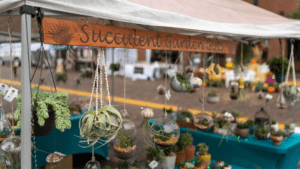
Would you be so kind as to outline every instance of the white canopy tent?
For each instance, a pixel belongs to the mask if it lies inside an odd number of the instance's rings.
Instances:
[[[294,20],[288,19],[239,0],[188,0],[108,0],[90,0],[88,1],[78,0],[4,0],[0,2],[0,12],[2,14],[0,30],[7,30],[7,17],[12,16],[20,16],[19,8],[25,5],[42,8],[45,13],[45,17],[52,17],[59,16],[60,19],[66,19],[61,17],[63,15],[87,17],[89,21],[94,19],[98,23],[100,17],[101,25],[111,21],[117,26],[173,33],[197,36],[225,38],[242,41],[246,43],[252,40],[257,40],[271,38],[300,38],[300,22]],[[31,112],[30,73],[28,60],[27,58],[31,56],[27,49],[31,42],[31,29],[34,34],[37,30],[37,25],[33,24],[33,30],[31,28],[31,14],[22,14],[20,18],[13,19],[21,22],[20,30],[14,26],[14,32],[21,32],[22,52],[22,105],[21,112]],[[22,169],[26,169],[31,168],[31,154],[30,113],[22,114],[22,135],[22,152],[21,154],[22,158],[21,165]],[[75,17],[68,17],[67,19],[74,20],[79,20]],[[7,13],[10,9],[13,12]],[[32,20],[34,24],[35,20]]]

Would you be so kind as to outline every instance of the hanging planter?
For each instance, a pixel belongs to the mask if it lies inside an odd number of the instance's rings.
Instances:
[[[110,69],[113,71],[119,71],[120,69],[120,63],[114,63],[116,64],[112,63],[111,62]]]
[[[211,91],[207,92],[207,102],[210,104],[214,104],[218,103],[220,99],[219,100],[218,92],[216,90],[212,89]]]
[[[183,74],[177,73],[171,78],[170,83],[170,87],[173,91],[178,92],[184,93],[191,92],[191,91],[194,87],[193,86],[194,78],[194,74],[193,72],[188,76],[190,77],[186,77],[186,73]]]
[[[199,114],[195,117],[194,124],[199,130],[204,131],[205,131],[211,128],[213,124],[213,120],[211,116],[205,113],[201,113]]]
[[[70,129],[71,125],[69,109],[67,102],[68,98],[68,93],[64,92],[55,92],[57,93],[45,92],[41,93],[38,89],[38,85],[37,84],[32,92],[32,103],[36,103],[36,105],[32,107],[32,116],[34,121],[32,131],[32,136],[44,136],[50,134],[55,124],[56,128],[62,132],[66,129]],[[18,121],[17,127],[21,127],[21,94],[17,96],[18,103],[17,108],[14,115],[15,120]]]
[[[231,93],[230,94],[230,98],[233,100],[237,100],[238,96],[238,93],[235,92],[235,87],[232,87]]]

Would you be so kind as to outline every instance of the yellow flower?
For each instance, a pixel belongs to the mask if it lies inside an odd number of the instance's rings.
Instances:
[[[226,65],[227,68],[233,68],[233,62],[227,62]]]

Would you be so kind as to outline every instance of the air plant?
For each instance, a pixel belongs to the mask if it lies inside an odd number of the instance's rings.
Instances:
[[[228,135],[235,136],[233,137],[237,138],[238,142],[240,142],[239,140],[235,135],[230,128],[230,127],[227,121],[223,120],[222,119],[222,124],[221,124],[223,131],[226,131],[226,133],[222,133],[222,137],[223,136],[221,141],[218,146],[220,146],[224,138],[225,137],[226,137],[226,141],[228,144]]]
[[[116,137],[116,136],[118,132],[121,127],[122,121],[122,117],[120,113],[117,109],[112,106],[107,105],[98,110],[98,114],[96,111],[92,111],[90,110],[85,113],[84,113],[79,122],[80,134],[80,138],[84,139],[85,140],[79,142],[82,143],[86,143],[89,145],[87,146],[80,146],[84,148],[90,147],[96,144],[96,143],[100,143],[102,145],[98,147],[100,147],[106,144]],[[107,138],[107,140],[101,140],[101,138]]]
[[[148,108],[144,108],[146,109],[143,109],[141,113],[144,118],[143,121],[140,126],[141,127],[143,128],[143,137],[145,142],[148,143],[146,140],[146,135],[145,130],[148,130],[151,134],[155,136],[159,136],[161,132],[161,130],[158,130],[158,131],[152,128],[149,122],[149,119],[153,117],[154,113],[152,109]]]

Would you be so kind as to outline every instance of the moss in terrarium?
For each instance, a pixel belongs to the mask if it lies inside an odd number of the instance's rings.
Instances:
[[[183,91],[183,86],[184,84],[187,88],[189,93],[192,89],[192,86],[190,82],[189,82],[185,72],[183,74],[177,73],[176,75],[177,79],[180,83],[180,86]]]

